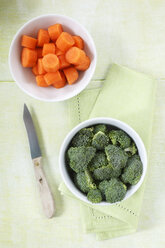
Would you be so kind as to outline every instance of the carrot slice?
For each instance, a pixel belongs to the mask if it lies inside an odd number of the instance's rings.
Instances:
[[[50,37],[52,41],[56,41],[56,40],[60,35],[63,31],[62,26],[61,24],[57,23],[53,25],[48,28],[48,32]]]
[[[37,53],[37,57],[40,58],[44,57],[42,55],[42,48],[36,48]]]
[[[49,72],[44,75],[44,78],[47,84],[50,85],[54,84],[58,82],[62,82],[64,81],[63,78],[63,74],[62,72],[58,70],[59,71],[53,72]]]
[[[33,65],[32,71],[34,75],[38,75],[39,74],[38,71],[38,66],[37,63],[34,67]]]
[[[84,43],[83,39],[79,36],[72,36],[75,42],[74,46],[75,46],[81,49],[84,49]]]
[[[39,58],[38,61],[38,74],[41,75],[45,74],[46,72],[43,66],[42,58]]]
[[[26,35],[23,35],[22,38],[21,42],[21,46],[33,49],[35,49],[35,48],[37,44],[37,39],[34,38]]]
[[[44,43],[49,43],[50,39],[50,37],[48,31],[43,29],[39,29],[38,34],[38,38],[37,39],[38,41],[37,46],[39,47],[43,47]]]
[[[58,56],[64,54],[64,52],[62,51],[56,46],[55,50],[55,54]]]
[[[77,70],[84,71],[88,69],[90,65],[90,61],[91,62],[89,57],[87,55],[84,60],[81,64],[77,65],[75,65],[75,67]]]
[[[70,85],[74,83],[75,83],[78,78],[78,72],[74,67],[71,67],[67,68],[63,70],[67,80],[68,84],[70,84]]]
[[[74,46],[75,47],[72,47],[66,52],[65,57],[67,61],[68,62],[72,64],[77,65],[83,63],[84,60],[86,56],[85,52],[79,48]]]
[[[66,32],[62,32],[56,41],[56,45],[60,50],[65,52],[66,51],[71,47],[73,46],[75,42],[71,35],[70,34]]]
[[[42,56],[46,56],[45,55],[50,53],[55,54],[55,44],[53,43],[46,43],[43,45]]]
[[[36,81],[38,86],[43,87],[48,87],[47,83],[46,83],[43,75],[39,75],[37,76],[36,77]]]
[[[43,66],[46,72],[55,72],[59,69],[60,65],[58,57],[54,54],[48,54],[44,56],[42,60]]]
[[[65,57],[64,53],[63,55],[58,56],[60,63],[60,69],[62,69],[66,68],[70,66],[70,63],[67,62],[65,58]]]
[[[22,63],[22,66],[25,67],[32,67],[36,64],[37,58],[37,52],[38,51],[27,48],[23,48],[22,51],[21,59]]]
[[[61,81],[57,81],[53,84],[51,85],[54,87],[58,89],[59,88],[61,88],[65,86],[66,84],[66,79],[64,74],[61,70],[60,75],[61,73]]]

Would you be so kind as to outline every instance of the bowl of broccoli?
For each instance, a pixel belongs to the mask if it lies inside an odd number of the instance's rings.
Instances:
[[[147,169],[147,155],[145,147],[142,140],[135,130],[125,123],[116,119],[99,117],[101,118],[96,118],[90,119],[81,123],[71,130],[64,140],[60,150],[59,161],[61,174],[65,184],[72,193],[81,200],[91,204],[108,205],[116,203],[127,199],[133,195],[140,187],[144,179]]]

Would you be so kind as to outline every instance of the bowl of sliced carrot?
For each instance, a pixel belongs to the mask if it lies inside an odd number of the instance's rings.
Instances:
[[[82,25],[70,17],[59,15],[50,14],[37,17],[24,24],[17,32],[11,44],[9,54],[9,64],[11,73],[18,86],[27,94],[39,100],[53,102],[63,101],[73,97],[80,93],[89,83],[95,71],[97,55],[96,54],[96,49],[92,37]]]

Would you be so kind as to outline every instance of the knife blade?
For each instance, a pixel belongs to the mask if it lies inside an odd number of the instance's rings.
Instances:
[[[41,200],[44,212],[47,217],[50,218],[54,215],[55,209],[53,197],[49,186],[43,171],[42,167],[41,158],[42,160],[42,155],[38,140],[38,138],[35,129],[31,115],[25,103],[24,105],[23,118],[25,125],[29,142],[31,157],[34,165],[34,169],[37,182],[39,189]]]

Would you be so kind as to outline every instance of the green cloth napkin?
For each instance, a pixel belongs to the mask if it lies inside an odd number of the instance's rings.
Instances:
[[[116,118],[127,123],[134,128],[141,137],[145,145],[148,152],[149,153],[151,135],[152,131],[152,124],[154,108],[156,84],[154,79],[141,73],[136,72],[125,67],[114,64],[111,68],[104,83],[100,91],[92,89],[84,92],[70,101],[70,120],[73,127],[81,121],[90,118],[102,116]],[[96,233],[98,240],[106,239],[123,235],[129,234],[137,230],[139,216],[143,197],[145,181],[140,188],[131,198],[116,204],[109,206],[90,205],[86,203],[82,202],[77,199],[76,200],[80,202],[84,231],[89,232]],[[62,194],[70,197],[74,197],[64,184],[62,183],[59,188]]]

